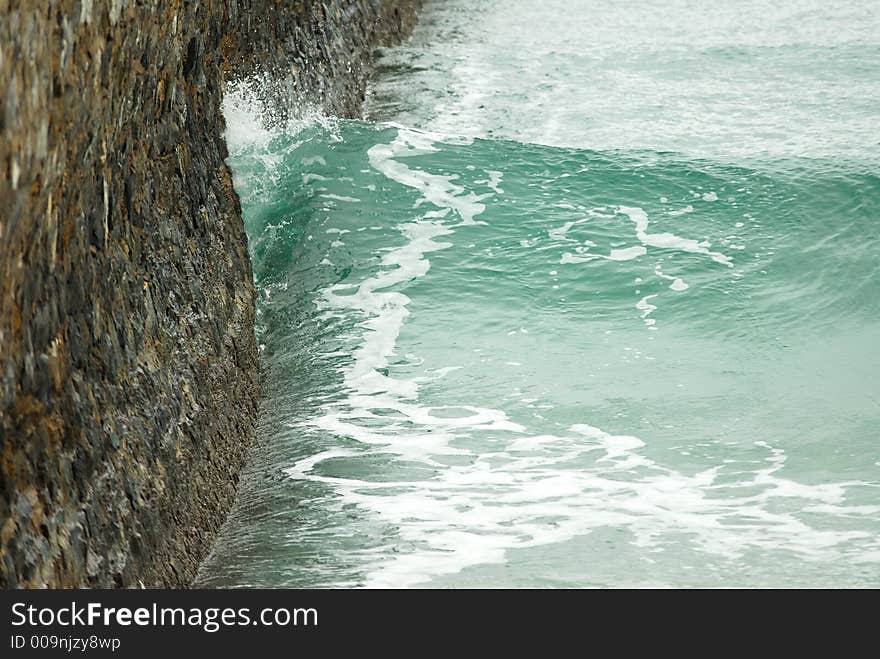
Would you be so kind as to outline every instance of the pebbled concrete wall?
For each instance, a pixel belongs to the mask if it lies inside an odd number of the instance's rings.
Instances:
[[[260,386],[253,329],[254,289],[239,205],[227,166],[220,105],[224,83],[233,76],[265,71],[286,83],[277,101],[283,112],[289,97],[310,99],[337,115],[357,116],[374,47],[407,34],[419,3],[415,0],[0,0],[0,587],[187,586],[230,506],[255,421]]]

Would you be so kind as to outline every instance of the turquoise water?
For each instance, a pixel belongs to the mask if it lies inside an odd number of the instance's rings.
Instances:
[[[737,3],[735,8],[703,2],[565,3],[450,0],[429,5],[411,42],[383,53],[364,122],[307,117],[282,129],[264,127],[246,89],[230,92],[226,109],[234,180],[241,195],[254,263],[265,398],[258,444],[242,481],[238,503],[198,580],[201,586],[490,586],[880,586],[880,381],[880,181],[879,177],[880,12],[869,3]]]

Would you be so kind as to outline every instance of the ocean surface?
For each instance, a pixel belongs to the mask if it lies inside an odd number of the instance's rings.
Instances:
[[[363,122],[317,117],[304,110],[284,127],[267,126],[247,84],[229,91],[225,109],[235,186],[241,195],[259,295],[258,324],[265,397],[259,437],[235,507],[198,580],[204,587],[485,587],[880,586],[880,3],[798,0],[789,2],[449,0],[429,3],[411,41],[382,52]]]

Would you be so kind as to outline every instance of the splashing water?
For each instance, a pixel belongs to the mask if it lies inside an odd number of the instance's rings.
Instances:
[[[880,313],[877,221],[880,186],[875,151],[865,148],[867,99],[880,100],[880,81],[865,76],[880,52],[876,37],[863,27],[877,16],[801,2],[795,24],[788,11],[755,1],[735,16],[723,10],[675,22],[688,3],[635,3],[626,10],[591,7],[590,18],[632,32],[627,52],[599,26],[585,39],[576,9],[539,30],[530,2],[441,2],[429,10],[411,44],[387,52],[372,94],[371,113],[386,124],[309,118],[273,131],[265,129],[245,91],[226,96],[232,167],[243,204],[260,298],[257,321],[266,392],[260,440],[241,486],[239,501],[198,583],[211,586],[485,586],[880,585],[880,463],[877,456]],[[841,76],[863,96],[835,101],[832,112],[804,106],[821,87],[788,95],[797,112],[785,117],[778,97],[755,101],[786,81],[767,79],[767,66],[802,85],[804,76]],[[712,91],[704,85],[707,66],[723,74],[733,59],[740,77]],[[716,122],[702,142],[683,134],[678,102],[698,125]],[[759,19],[780,29],[738,32],[746,43],[732,44],[726,27]],[[657,121],[652,130],[634,130],[649,99]],[[527,38],[526,62],[510,52],[511,33]],[[683,61],[696,83],[690,91],[674,78]],[[762,118],[772,118],[776,138],[752,132]],[[828,120],[835,124],[820,145],[809,140]],[[814,64],[817,47],[833,53]],[[664,33],[661,22],[686,26]],[[818,27],[833,18],[833,34]],[[521,64],[519,77],[503,67]]]

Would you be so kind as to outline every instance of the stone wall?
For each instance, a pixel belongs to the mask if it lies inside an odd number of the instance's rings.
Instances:
[[[239,204],[227,166],[220,103],[225,80],[263,70],[287,82],[286,90],[344,116],[358,114],[373,47],[405,34],[414,18],[417,0],[0,0],[0,587],[184,586],[190,581],[232,502],[237,477],[254,427],[259,385],[253,326],[254,290]]]

